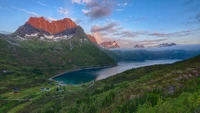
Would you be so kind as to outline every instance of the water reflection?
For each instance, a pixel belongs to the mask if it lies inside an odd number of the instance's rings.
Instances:
[[[110,76],[112,76],[118,73],[120,73],[126,70],[133,69],[131,68],[136,68],[146,66],[158,64],[168,64],[176,62],[181,60],[173,60],[169,59],[171,60],[150,60],[135,62],[134,61],[128,62],[120,62],[119,61],[118,66],[106,68],[100,69],[92,69],[82,70],[74,72],[67,73],[62,75],[55,78],[54,79],[58,81],[62,81],[66,84],[79,84],[95,80],[100,80],[106,78]]]
[[[177,59],[175,60],[149,60],[137,62],[120,62],[119,61],[118,66],[109,68],[106,68],[96,72],[98,76],[97,76],[96,80],[100,80],[116,74],[119,73],[124,72],[122,71],[128,70],[134,68],[136,68],[146,66],[158,64],[168,64],[173,63],[179,61],[181,61]]]

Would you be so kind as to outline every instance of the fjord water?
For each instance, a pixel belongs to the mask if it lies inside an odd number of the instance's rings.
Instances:
[[[66,84],[76,85],[92,81],[97,80],[105,79],[106,78],[110,76],[112,76],[116,74],[130,69],[135,68],[146,66],[158,64],[170,64],[182,60],[180,59],[167,59],[163,60],[154,60],[136,61],[124,61],[118,62],[118,65],[114,67],[103,68],[93,69],[85,69],[77,71],[71,72],[66,73],[61,75],[54,78],[57,81],[61,81],[65,83]]]

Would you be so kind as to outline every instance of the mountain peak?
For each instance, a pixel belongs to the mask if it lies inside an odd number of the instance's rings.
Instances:
[[[75,28],[77,27],[76,23],[72,21],[72,20],[68,18],[64,18],[63,20],[59,20],[50,22],[43,17],[30,17],[30,19],[25,23],[28,24],[38,29],[41,29],[48,32],[52,34],[56,34],[69,29]]]
[[[103,42],[99,45],[102,47],[105,48],[120,48],[120,47],[117,43],[116,41],[112,41],[114,42],[110,41],[108,42]]]
[[[163,44],[159,44],[158,47],[168,47],[178,45],[175,43],[161,43]]]
[[[137,44],[133,47],[136,48],[144,48],[144,45],[141,45]]]

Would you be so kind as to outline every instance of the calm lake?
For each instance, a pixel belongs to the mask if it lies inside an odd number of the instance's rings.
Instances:
[[[135,68],[146,66],[158,64],[170,64],[181,60],[179,59],[168,59],[166,60],[155,60],[137,61],[124,61],[118,62],[118,66],[105,68],[91,69],[86,69],[73,72],[69,72],[54,78],[53,79],[57,81],[61,81],[65,83],[65,84],[69,84],[76,85],[88,82],[95,80],[100,80],[116,74],[130,69]]]

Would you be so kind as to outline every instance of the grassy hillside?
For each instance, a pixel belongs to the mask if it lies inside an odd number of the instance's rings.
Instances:
[[[200,56],[196,57],[188,60],[166,65],[159,65],[143,67],[136,69],[132,69],[108,78],[103,80],[98,81],[89,83],[79,86],[63,86],[64,91],[59,92],[55,89],[49,92],[41,94],[35,98],[30,102],[24,101],[16,101],[10,102],[4,101],[4,106],[12,106],[11,112],[13,110],[20,113],[35,112],[45,112],[52,113],[56,112],[81,113],[134,113],[132,112],[141,113],[166,113],[164,112],[172,113],[184,113],[193,112],[197,113],[200,112],[200,60]],[[1,98],[9,97],[9,94],[4,94]],[[9,111],[9,108],[3,110]]]
[[[36,86],[48,80],[48,78],[56,75],[70,70],[83,68],[96,66],[115,65],[115,61],[112,59],[105,53],[100,50],[92,43],[89,40],[81,28],[77,28],[76,34],[70,39],[66,40],[62,40],[57,42],[53,41],[44,41],[38,40],[34,38],[31,40],[20,40],[16,38],[11,37],[2,35],[0,37],[0,85],[3,87],[0,87],[0,93],[2,93],[13,90],[13,88],[25,88],[29,87]]]

